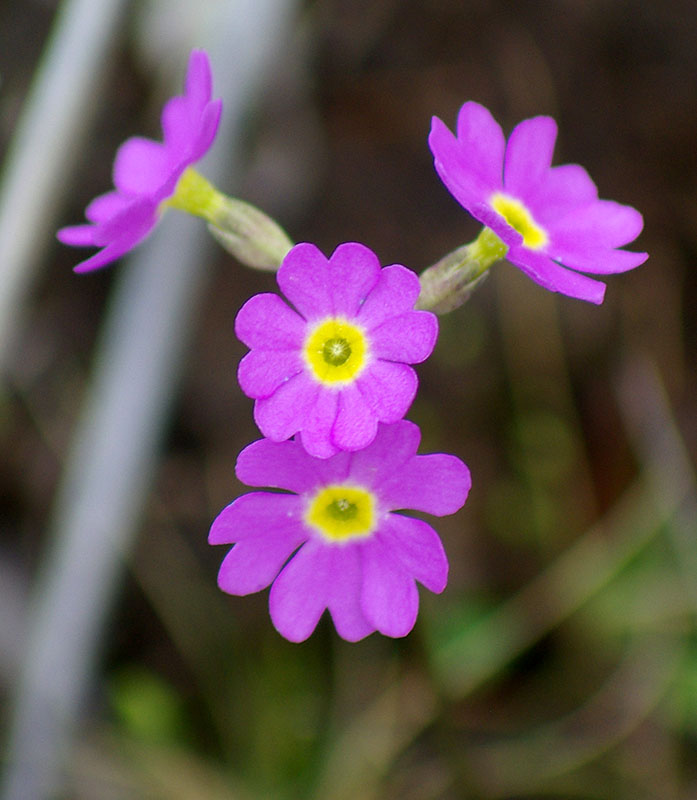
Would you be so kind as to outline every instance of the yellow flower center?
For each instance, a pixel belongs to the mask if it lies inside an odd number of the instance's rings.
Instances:
[[[524,204],[517,199],[498,192],[491,197],[490,202],[492,208],[506,220],[509,225],[522,235],[524,245],[533,250],[538,250],[544,247],[548,241],[547,233],[535,220]]]
[[[366,364],[368,352],[368,341],[363,331],[357,326],[341,318],[329,318],[319,323],[311,332],[306,341],[304,349],[305,360],[316,378],[323,383],[334,384],[349,383],[358,376]]]
[[[375,525],[375,503],[373,495],[363,488],[340,485],[331,485],[318,491],[309,503],[305,516],[305,521],[327,540],[334,543],[369,537],[373,533]]]

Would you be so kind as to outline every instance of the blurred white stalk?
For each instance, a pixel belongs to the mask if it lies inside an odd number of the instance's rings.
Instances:
[[[121,274],[95,360],[95,374],[56,503],[51,533],[52,544],[38,582],[16,705],[3,794],[4,800],[38,800],[62,795],[61,773],[68,760],[80,705],[90,678],[101,631],[151,482],[155,455],[205,273],[203,269],[209,237],[201,222],[169,212],[150,239],[132,255],[129,265],[116,265]],[[224,99],[223,125],[210,156],[202,165],[202,173],[219,177],[235,160],[241,116],[264,71],[280,49],[282,36],[289,26],[294,0],[238,0],[216,6],[221,13],[198,43],[210,53],[214,72],[214,93]],[[182,75],[187,53],[181,56]]]
[[[690,483],[692,490],[686,497],[666,529],[666,534],[675,552],[677,569],[693,614],[697,614],[697,475],[673,412],[658,364],[645,354],[634,353],[627,358],[616,387],[622,418],[656,499],[657,506],[673,494],[675,486]]]
[[[12,346],[16,341],[21,309],[31,284],[43,250],[53,234],[54,211],[58,196],[65,193],[65,183],[73,169],[79,148],[89,126],[98,93],[115,39],[114,32],[127,5],[126,0],[68,0],[59,7],[53,29],[7,152],[0,189],[0,348],[0,368],[4,368]]]

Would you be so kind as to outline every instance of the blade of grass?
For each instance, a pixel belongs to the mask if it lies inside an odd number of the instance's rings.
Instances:
[[[471,770],[485,797],[527,796],[539,792],[554,793],[553,781],[596,759],[628,737],[649,716],[664,697],[675,677],[684,652],[684,638],[681,631],[666,631],[658,634],[639,635],[630,643],[622,660],[600,689],[578,708],[561,718],[526,731],[520,735],[490,744],[473,746],[468,755]]]
[[[17,327],[21,322],[21,310],[40,262],[40,253],[52,236],[53,213],[57,198],[69,183],[68,177],[80,152],[80,145],[88,131],[98,91],[108,65],[122,16],[127,6],[126,0],[69,0],[62,3],[7,153],[0,190],[0,366],[4,367],[12,346],[17,341]]]
[[[438,681],[448,700],[462,700],[483,686],[544,635],[559,625],[602,589],[655,538],[667,523],[686,515],[697,497],[695,480],[680,437],[676,435],[667,404],[662,401],[660,392],[653,392],[652,402],[643,404],[642,426],[653,432],[647,452],[653,454],[644,466],[646,470],[603,519],[594,525],[547,568],[515,595],[478,620],[434,653],[433,664]],[[324,800],[343,800],[350,797],[379,797],[380,779],[397,756],[435,717],[438,707],[432,690],[430,712],[410,719],[401,708],[390,712],[384,708],[388,698],[405,694],[401,682],[355,717],[330,748],[315,796]],[[675,660],[672,656],[656,673],[656,696],[649,686],[645,708],[651,708],[671,674]],[[384,713],[378,730],[382,736],[379,746],[370,738],[361,737],[361,732],[374,725],[374,717],[382,708]],[[350,779],[344,769],[349,762],[352,766]]]
[[[3,797],[12,800],[51,798],[60,794],[60,774],[69,754],[80,707],[91,672],[103,626],[150,484],[157,448],[203,281],[207,233],[197,221],[170,214],[122,271],[96,355],[94,382],[82,415],[56,505],[50,533],[52,543],[36,588],[22,681],[18,691]],[[207,41],[214,65],[225,65],[225,70],[216,71],[216,90],[225,100],[225,119],[214,150],[204,166],[221,173],[235,153],[242,113],[276,49],[293,4],[291,0],[245,0],[232,7],[220,4],[221,14]]]
[[[633,635],[634,641],[616,672],[599,693],[567,717],[539,727],[512,740],[475,748],[470,755],[487,796],[506,796],[528,793],[542,787],[554,777],[571,771],[601,754],[631,734],[664,696],[684,655],[689,629],[671,621],[664,630]],[[657,507],[666,507],[675,495],[675,486],[690,488],[668,524],[661,527],[671,543],[677,556],[665,580],[675,581],[676,577],[684,586],[683,601],[693,615],[697,609],[697,498],[695,473],[673,414],[657,365],[646,356],[634,355],[626,360],[616,386],[621,416],[634,444],[647,485],[647,491]]]
[[[695,470],[673,414],[657,364],[645,356],[635,355],[628,359],[617,383],[617,394],[623,420],[658,502],[664,497],[672,494],[675,482],[690,481],[693,486],[697,484]],[[697,614],[697,492],[693,491],[681,506],[667,531],[676,559],[680,579],[693,612]]]

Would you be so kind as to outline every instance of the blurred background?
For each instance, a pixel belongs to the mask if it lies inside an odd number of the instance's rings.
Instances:
[[[268,592],[239,599],[219,593],[215,578],[225,550],[206,545],[207,530],[218,511],[244,490],[233,471],[238,452],[258,435],[235,373],[245,349],[233,336],[234,314],[251,294],[275,289],[274,276],[245,269],[214,244],[201,245],[185,324],[165,316],[163,338],[180,342],[159,383],[167,389],[142,431],[137,424],[139,383],[134,381],[113,449],[153,438],[135,477],[143,496],[124,490],[116,513],[94,500],[120,532],[111,560],[114,574],[76,692],[76,722],[62,734],[58,778],[40,792],[6,797],[363,799],[553,798],[659,800],[697,797],[697,507],[693,468],[697,442],[697,180],[697,8],[691,0],[322,0],[281,4],[273,22],[244,33],[263,60],[254,63],[244,101],[232,100],[236,126],[217,154],[216,170],[200,167],[220,188],[255,203],[278,219],[296,241],[314,241],[327,255],[344,240],[371,246],[383,264],[400,263],[419,271],[477,235],[478,228],[438,180],[426,142],[432,114],[453,127],[460,104],[473,98],[489,108],[507,133],[524,117],[550,113],[560,125],[554,163],[578,162],[587,168],[603,197],[635,206],[645,215],[645,229],[635,248],[651,253],[645,266],[607,279],[606,301],[599,307],[547,293],[507,264],[499,265],[465,306],[443,318],[436,352],[419,370],[420,391],[408,416],[423,428],[422,452],[454,452],[472,469],[473,490],[463,511],[434,523],[449,553],[452,577],[442,597],[421,593],[421,611],[413,633],[402,641],[374,635],[355,645],[341,641],[325,618],[309,642],[294,646],[277,635],[267,615]],[[75,119],[74,144],[52,157],[69,167],[27,223],[33,242],[8,314],[0,405],[0,716],[5,772],[20,751],[11,743],[18,695],[37,639],[35,619],[68,532],[75,478],[66,478],[76,460],[99,481],[81,432],[85,414],[111,402],[94,388],[118,333],[125,282],[148,267],[144,258],[79,277],[71,269],[83,255],[54,241],[55,227],[80,222],[90,198],[110,188],[112,157],[121,140],[136,134],[160,138],[159,114],[164,98],[180,90],[190,47],[211,45],[215,95],[233,96],[239,48],[210,38],[211,20],[230,26],[254,23],[254,3],[123,2],[102,35],[98,82]],[[0,7],[0,142],[5,183],[18,156],[17,132],[61,13],[54,0],[6,0]],[[152,240],[191,222],[172,211]],[[157,323],[163,271],[146,303]],[[101,487],[108,498],[111,486],[107,462]],[[22,200],[7,199],[6,215]]]

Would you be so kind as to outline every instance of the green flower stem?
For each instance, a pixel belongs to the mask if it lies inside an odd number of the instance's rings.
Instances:
[[[490,267],[505,257],[508,248],[504,243],[491,229],[484,227],[477,238],[472,243],[462,246],[448,254],[420,275],[421,292],[415,307],[439,314],[450,312],[466,302],[472,293],[484,279]]]
[[[209,231],[219,243],[242,263],[256,269],[276,271],[293,244],[285,232],[278,224],[259,209],[245,202],[221,193],[207,180],[190,167],[182,175],[172,196],[163,205],[176,208],[204,219],[209,223]]]

